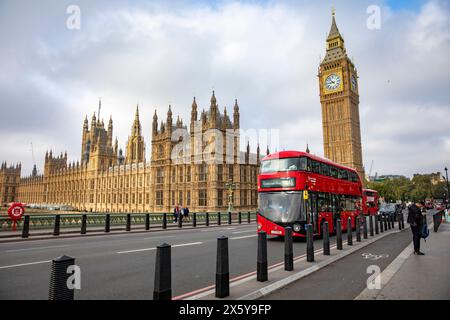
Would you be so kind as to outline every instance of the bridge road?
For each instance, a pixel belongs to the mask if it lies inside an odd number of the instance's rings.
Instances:
[[[237,225],[228,225],[198,229],[182,229],[130,234],[29,241],[22,242],[0,243],[0,299],[47,299],[50,275],[51,259],[64,254],[74,257],[81,270],[81,289],[75,293],[76,299],[152,299],[153,289],[156,246],[165,242],[172,244],[172,277],[173,295],[176,296],[214,284],[215,279],[216,239],[223,235],[229,237],[230,273],[231,278],[254,271],[256,267],[257,242],[256,223]],[[276,238],[268,240],[269,265],[284,261],[284,241]],[[307,246],[303,240],[296,240],[294,244],[295,257],[304,254]],[[316,246],[320,246],[321,242],[317,240]]]

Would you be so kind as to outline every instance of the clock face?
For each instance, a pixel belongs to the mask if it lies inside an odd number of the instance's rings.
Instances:
[[[325,81],[325,85],[328,90],[334,90],[340,86],[341,80],[339,76],[335,74],[331,74],[331,75],[327,77]]]
[[[356,90],[357,86],[357,83],[356,78],[353,74],[351,77],[351,84],[353,89]]]

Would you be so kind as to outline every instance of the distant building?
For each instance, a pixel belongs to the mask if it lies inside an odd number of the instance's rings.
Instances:
[[[21,164],[11,165],[8,166],[6,162],[3,162],[0,167],[0,201],[1,207],[9,203],[16,201],[17,195],[17,187],[19,183],[20,177],[21,168]]]
[[[234,102],[232,122],[225,109],[221,114],[213,91],[208,111],[198,112],[195,97],[192,106],[191,111],[190,132],[181,119],[173,120],[170,105],[167,114],[167,119],[159,124],[156,110],[153,119],[151,137],[151,162],[145,162],[145,146],[142,134],[138,107],[127,144],[125,156],[119,148],[117,138],[113,144],[113,123],[111,118],[106,129],[103,121],[93,116],[90,125],[86,116],[83,125],[80,161],[68,163],[67,153],[55,156],[51,150],[45,154],[45,166],[43,174],[39,175],[35,169],[30,177],[20,179],[20,165],[6,169],[6,164],[2,165],[0,177],[0,189],[3,203],[18,200],[29,204],[66,205],[82,211],[105,212],[171,212],[176,204],[187,206],[193,211],[201,212],[210,211],[226,211],[228,207],[228,196],[226,184],[230,181],[235,184],[232,203],[235,210],[244,211],[257,210],[257,176],[261,159],[259,145],[256,154],[250,153],[249,143],[245,152],[241,152],[239,144],[240,115],[237,100]],[[208,162],[201,157],[199,162],[196,147],[192,139],[189,153],[183,149],[175,149],[186,138],[193,138],[198,129],[203,137],[212,132],[218,136],[208,136],[211,141],[207,144],[200,142],[200,153],[204,152],[204,148],[216,142],[221,134],[224,142],[223,150],[212,152],[212,161]],[[174,140],[173,133],[178,130],[186,133],[178,139]],[[230,141],[224,137],[230,132],[234,133]],[[184,161],[177,163],[173,155]]]

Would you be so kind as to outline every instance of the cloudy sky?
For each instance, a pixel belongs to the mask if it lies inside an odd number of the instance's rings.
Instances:
[[[82,122],[86,114],[90,118],[97,111],[99,96],[102,100],[102,118],[114,117],[114,133],[123,149],[130,132],[136,106],[139,102],[149,160],[152,115],[156,107],[159,116],[165,119],[168,105],[172,105],[173,115],[180,115],[185,123],[189,121],[192,98],[196,96],[200,108],[208,109],[211,90],[215,90],[221,111],[225,105],[230,112],[235,98],[239,100],[242,128],[280,129],[280,149],[304,149],[308,142],[312,153],[323,156],[321,114],[317,74],[320,59],[325,53],[325,40],[331,24],[331,6],[335,6],[337,24],[345,39],[347,52],[357,66],[359,77],[361,127],[364,166],[368,172],[373,160],[372,174],[403,174],[409,176],[417,172],[443,171],[445,165],[450,166],[450,1],[425,1],[275,1],[84,1],[42,1],[1,0],[0,5],[0,149],[0,161],[23,162],[22,175],[29,174],[33,164],[31,148],[32,142],[38,168],[42,170],[45,151],[51,148],[55,152],[68,151],[70,161],[80,158]],[[77,5],[81,11],[80,29],[67,29],[68,5]],[[380,29],[368,29],[367,21],[371,14],[366,11],[371,4],[380,7]]]

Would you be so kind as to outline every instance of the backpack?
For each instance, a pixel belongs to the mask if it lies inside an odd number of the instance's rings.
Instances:
[[[426,239],[429,235],[429,231],[428,227],[426,223],[425,222],[422,226],[422,229],[420,233],[421,239],[422,237],[425,241]]]

